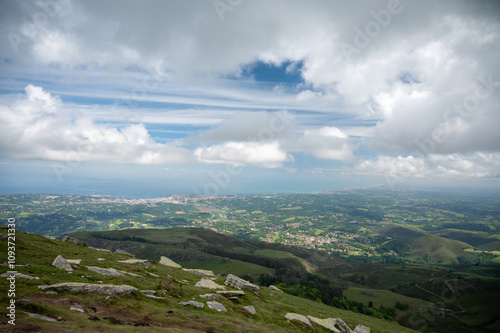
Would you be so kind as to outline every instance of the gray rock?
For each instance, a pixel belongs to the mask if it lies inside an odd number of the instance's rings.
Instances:
[[[31,301],[27,299],[17,299],[16,302],[16,304],[24,305],[28,305],[31,304]]]
[[[183,302],[177,303],[184,306],[186,306],[190,305],[194,306],[198,308],[203,308],[204,306],[204,304],[200,302],[192,301],[186,301],[188,302]]]
[[[355,328],[354,333],[370,333],[370,328],[361,324],[360,324]]]
[[[320,326],[330,330],[336,333],[339,333],[342,332],[335,327],[337,320],[333,318],[321,319],[311,316],[307,316],[308,319],[312,322]]]
[[[312,326],[308,318],[302,315],[294,313],[288,313],[285,315],[285,319],[289,321],[290,321],[294,320],[299,321],[311,327],[313,327]]]
[[[352,333],[352,331],[348,326],[342,319],[338,318],[336,319],[336,323],[342,332],[348,333]]]
[[[215,277],[215,273],[214,275],[213,271],[208,270],[196,269],[189,269],[183,268],[183,270],[194,274],[203,275],[208,276]]]
[[[107,259],[101,258],[97,258],[98,261],[104,261]]]
[[[216,289],[225,289],[225,287],[216,283],[210,279],[205,277],[203,278],[195,284],[195,287],[199,287],[204,288],[215,290]]]
[[[120,249],[116,249],[114,253],[118,254],[122,254],[131,256],[135,258],[135,255],[132,254],[126,251]]]
[[[133,273],[119,270],[112,268],[107,268],[113,270],[116,272],[126,275],[128,275],[136,277],[144,277],[138,274]]]
[[[45,294],[50,295],[57,295],[59,294],[55,291],[49,290],[50,291],[46,291]]]
[[[242,289],[252,291],[256,293],[259,293],[259,288],[258,286],[238,277],[232,274],[229,274],[226,279],[225,284],[226,286],[230,286],[234,287],[238,289]]]
[[[53,266],[60,269],[71,272],[73,269],[66,259],[65,259],[60,255],[58,255],[53,262],[52,265]]]
[[[80,264],[82,260],[83,259],[66,259],[66,261],[70,264]]]
[[[140,290],[140,292],[148,295],[153,295],[157,292],[154,290]]]
[[[64,235],[61,239],[61,241],[69,242],[74,244],[79,245],[87,246],[86,243],[75,238],[67,235]]]
[[[7,272],[1,275],[0,276],[1,277],[10,277],[14,276],[16,278],[33,279],[37,280],[40,278],[38,277],[30,276],[22,273],[16,272]]]
[[[209,300],[221,300],[225,298],[221,295],[217,294],[209,294],[211,293],[207,294],[200,295],[200,297]]]
[[[39,289],[44,290],[57,290],[61,291],[82,292],[95,292],[108,295],[127,295],[139,289],[128,285],[99,284],[80,283],[74,282],[65,282],[51,285],[44,285],[38,286]]]
[[[74,305],[70,307],[70,311],[76,311],[82,313],[84,313],[85,312],[82,306],[78,305]]]
[[[96,248],[94,247],[89,246],[90,249],[91,247],[91,249],[100,251],[105,252],[111,253],[113,252],[107,249]]]
[[[156,299],[163,300],[167,299],[165,297],[161,297],[153,295],[145,294],[146,297]]]
[[[123,274],[119,272],[112,268],[107,268],[109,269],[97,267],[91,266],[87,266],[87,270],[88,269],[91,271],[96,272],[103,275],[118,276],[123,276]]]
[[[117,262],[131,264],[137,264],[149,266],[150,264],[151,263],[147,260],[141,259],[129,259],[125,260],[122,260]]]
[[[27,312],[23,312],[26,314],[31,317],[47,321],[52,322],[57,322],[57,320],[53,318],[37,314]]]
[[[223,312],[227,312],[227,309],[220,303],[216,301],[209,301],[208,300],[207,305],[210,309],[218,310],[216,311]]]
[[[244,296],[245,294],[245,292],[241,290],[237,290],[239,291],[218,291],[216,292],[217,294],[222,295],[227,297],[231,297]]]
[[[256,314],[256,310],[255,310],[254,306],[244,306],[244,309],[248,311],[248,312],[252,314]]]
[[[269,289],[281,292],[283,291],[281,290],[275,286],[274,285],[270,285],[269,288]]]
[[[159,264],[170,267],[177,268],[182,268],[182,266],[176,263],[170,259],[164,256],[161,256],[160,259]]]
[[[157,277],[157,278],[161,276],[158,275],[150,272],[145,272],[151,276],[156,277]]]

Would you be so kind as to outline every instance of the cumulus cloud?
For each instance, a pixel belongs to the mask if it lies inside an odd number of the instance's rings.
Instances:
[[[22,159],[39,159],[70,162],[100,162],[146,164],[177,163],[184,163],[190,160],[189,150],[171,145],[156,143],[150,136],[143,124],[135,124],[120,128],[95,123],[80,112],[66,108],[58,96],[53,96],[39,87],[28,85],[25,89],[25,95],[10,105],[0,105],[0,151],[3,157]]]

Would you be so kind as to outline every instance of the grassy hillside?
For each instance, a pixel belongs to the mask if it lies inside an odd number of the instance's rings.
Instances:
[[[285,313],[292,312],[324,318],[342,318],[352,329],[358,324],[369,326],[374,333],[414,332],[395,323],[331,307],[317,302],[299,298],[262,287],[260,296],[249,292],[235,301],[224,299],[219,301],[227,308],[227,313],[214,311],[205,307],[201,309],[185,307],[177,304],[181,301],[195,300],[205,302],[199,295],[211,291],[193,286],[201,277],[178,269],[163,266],[154,262],[149,266],[121,263],[117,261],[129,258],[125,255],[99,251],[83,246],[18,232],[16,242],[16,262],[24,266],[16,268],[18,272],[38,277],[38,281],[16,278],[16,299],[28,299],[29,303],[16,302],[16,327],[7,324],[6,308],[10,299],[4,291],[0,297],[0,330],[4,332],[25,331],[62,332],[137,332],[141,331],[156,332],[258,332],[300,332],[313,330],[302,324],[285,321]],[[125,284],[141,289],[154,290],[166,299],[152,299],[139,292],[124,296],[109,297],[101,294],[84,292],[60,292],[51,295],[42,291],[37,287],[61,282],[73,282],[113,284],[118,285]],[[73,264],[74,272],[67,272],[50,266],[57,254],[69,259],[82,259],[81,264]],[[110,267],[138,275],[108,276],[88,270],[86,266]],[[56,322],[50,322],[26,316],[25,312],[35,313],[53,318]],[[7,238],[0,239],[1,253],[7,253]],[[258,312],[253,316],[242,308],[252,304]],[[69,311],[70,307],[77,304],[83,307],[84,313]],[[2,290],[8,290],[7,279],[1,278],[0,283]],[[214,279],[217,284],[224,284],[224,277],[219,276]],[[326,332],[321,327],[315,326],[315,332]],[[0,273],[7,272],[9,267],[1,266]],[[6,235],[6,230],[2,227],[1,234]]]

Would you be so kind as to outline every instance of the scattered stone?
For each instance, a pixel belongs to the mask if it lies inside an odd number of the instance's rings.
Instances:
[[[153,295],[157,292],[154,290],[140,290],[140,292],[148,295]]]
[[[164,297],[154,296],[156,295],[145,294],[145,296],[150,298],[162,300],[163,300],[167,299]]]
[[[213,294],[207,293],[209,294],[200,295],[200,297],[208,300],[220,300],[224,298],[222,295],[217,294]]]
[[[53,262],[52,265],[53,266],[60,269],[71,272],[73,269],[66,259],[65,259],[60,255],[59,254]]]
[[[111,253],[113,252],[107,249],[96,248],[94,247],[89,246],[90,249],[91,247],[91,249],[100,251],[105,252]]]
[[[294,313],[288,313],[285,315],[285,319],[289,321],[296,320],[301,322],[311,327],[313,327],[312,326],[308,318],[302,315]]]
[[[227,312],[227,309],[220,303],[216,301],[209,301],[208,300],[207,305],[210,309],[218,310],[216,311],[223,312]]]
[[[211,270],[193,269],[189,269],[183,268],[184,271],[189,272],[195,274],[208,276],[215,277],[215,274]]]
[[[80,264],[82,260],[83,259],[66,259],[66,261],[70,264]]]
[[[101,258],[97,258],[98,261],[105,261],[106,259]]]
[[[149,266],[150,264],[149,260],[141,259],[128,259],[126,260],[122,260],[117,262],[131,264],[137,264]]]
[[[170,267],[177,268],[182,268],[182,266],[176,263],[167,257],[163,256],[161,256],[160,259],[159,264]]]
[[[335,326],[337,322],[336,319],[332,318],[322,319],[311,316],[307,316],[308,319],[312,322],[316,324],[332,331],[336,333],[340,333],[342,332],[335,327]]]
[[[241,290],[237,290],[239,291],[218,291],[216,292],[217,294],[229,297],[245,296],[245,292]]]
[[[127,285],[100,284],[79,283],[75,282],[67,282],[63,283],[59,283],[51,285],[42,285],[37,287],[42,290],[53,289],[61,291],[82,292],[82,291],[89,292],[95,292],[103,294],[112,295],[127,295],[133,292],[138,290],[137,288]]]
[[[238,289],[242,289],[252,291],[256,293],[259,293],[259,288],[258,286],[238,277],[232,274],[229,274],[226,279],[225,284],[227,287],[228,285]]]
[[[244,309],[248,311],[248,312],[252,314],[256,314],[256,310],[255,310],[254,306],[244,306]]]
[[[116,249],[114,253],[118,254],[122,254],[131,256],[135,258],[135,255],[132,254],[126,251],[120,249]]]
[[[112,268],[108,268],[111,269],[119,273],[128,275],[136,277],[142,277],[140,278],[144,277],[138,274],[133,273],[119,270]]]
[[[119,272],[112,268],[107,268],[109,269],[97,267],[91,266],[85,266],[91,271],[96,272],[103,275],[118,276],[123,276],[123,274]]]
[[[195,287],[198,287],[212,289],[212,290],[219,289],[225,289],[225,287],[216,283],[210,279],[206,277],[203,278],[195,284]]]
[[[82,306],[78,305],[74,305],[70,307],[70,311],[76,311],[82,313],[84,313],[85,312]]]
[[[145,272],[148,274],[154,277],[158,277],[156,278],[161,277],[159,275],[149,272]]]
[[[33,279],[37,280],[40,278],[38,277],[32,276],[17,272],[13,271],[14,272],[7,272],[1,275],[0,276],[1,277],[11,277],[29,279]]]
[[[275,286],[274,285],[270,285],[269,288],[269,289],[281,292],[283,291],[281,290]]]
[[[117,297],[114,296],[106,296],[105,300],[113,299]]]
[[[31,304],[31,301],[27,299],[18,299],[17,301],[16,299],[16,303],[20,304],[21,305],[27,305]]]
[[[364,325],[360,324],[355,328],[354,333],[370,333],[370,328]]]
[[[192,301],[189,301],[185,302],[181,302],[177,304],[185,306],[190,305],[192,305],[198,308],[203,308],[204,306],[204,304],[200,302]]]
[[[53,322],[57,322],[57,320],[53,318],[37,314],[27,312],[23,312],[26,314],[31,317],[47,321]]]
[[[52,295],[57,295],[59,294],[55,291],[49,290],[50,291],[46,291],[45,294]]]
[[[348,333],[352,333],[352,331],[348,326],[342,319],[338,318],[336,319],[336,323],[342,332]]]
[[[82,241],[79,240],[73,237],[66,235],[64,235],[61,239],[61,241],[69,242],[74,244],[79,245],[87,246],[87,244]]]

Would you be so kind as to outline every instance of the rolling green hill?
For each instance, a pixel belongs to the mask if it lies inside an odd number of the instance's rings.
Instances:
[[[202,276],[174,268],[163,266],[153,261],[150,265],[141,265],[119,262],[131,257],[124,254],[117,254],[35,235],[17,232],[15,243],[16,263],[22,265],[15,269],[19,272],[39,279],[30,279],[17,277],[15,281],[15,319],[16,327],[8,324],[7,309],[10,299],[6,292],[0,295],[0,327],[1,332],[141,332],[248,332],[328,332],[314,323],[314,329],[296,321],[285,321],[285,315],[290,312],[322,318],[342,318],[352,329],[359,324],[368,325],[373,333],[414,332],[393,322],[343,310],[262,287],[258,295],[248,291],[234,300],[224,298],[219,301],[228,311],[220,312],[208,308],[207,304],[202,308],[181,306],[178,302],[192,300],[204,303],[207,301],[199,296],[211,291],[194,285]],[[134,291],[127,295],[111,296],[97,292],[83,292],[61,291],[48,293],[38,287],[64,282],[89,283],[97,286],[116,285],[127,285],[142,290],[153,290],[157,298],[147,297],[145,293]],[[50,266],[58,254],[67,259],[81,259],[81,263],[72,263],[73,273]],[[90,270],[86,266],[117,269],[124,275],[116,276],[104,275]],[[2,253],[7,253],[7,238],[1,237],[0,244]],[[10,288],[8,280],[2,277],[0,286],[4,291]],[[27,313],[47,316],[52,322],[32,317]],[[254,306],[257,314],[249,314],[243,306]],[[223,286],[225,278],[217,275],[214,281]],[[83,312],[69,310],[78,304]],[[9,267],[1,266],[0,274],[9,271]],[[2,227],[1,231],[4,236],[7,231]]]

